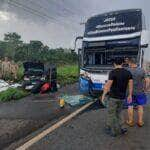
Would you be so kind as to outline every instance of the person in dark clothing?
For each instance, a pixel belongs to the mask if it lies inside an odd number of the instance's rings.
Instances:
[[[128,71],[122,67],[123,63],[123,59],[119,58],[116,58],[114,61],[114,69],[109,73],[109,77],[107,82],[104,87],[103,92],[101,99],[102,103],[104,103],[106,94],[109,92],[107,102],[108,105],[107,110],[107,116],[106,127],[107,133],[108,131],[110,135],[115,136],[126,133],[128,129],[124,128],[123,127],[123,123],[121,113],[123,106],[124,99],[126,98],[126,91],[129,84],[129,94],[127,99],[129,103],[132,102],[132,97],[133,85],[132,74]]]

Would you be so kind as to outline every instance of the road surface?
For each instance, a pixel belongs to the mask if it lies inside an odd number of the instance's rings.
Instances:
[[[8,102],[2,103],[4,102],[0,102],[0,128],[1,126],[0,135],[0,149],[1,149],[8,146],[13,142],[15,142],[20,139],[37,130],[45,125],[58,119],[69,114],[78,108],[73,108],[68,106],[63,109],[60,109],[58,99],[59,95],[63,93],[77,94],[78,90],[78,84],[72,84],[74,85],[69,85],[60,89],[57,93],[40,95],[32,95],[21,100]]]
[[[149,116],[150,111],[150,107],[147,107],[145,111],[146,111],[145,118],[145,126],[142,128],[137,127],[137,126],[130,128],[129,126],[127,135],[121,136],[116,138],[110,137],[111,136],[105,134],[104,129],[104,125],[105,121],[106,111],[105,109],[101,109],[93,110],[85,112],[56,130],[29,148],[29,150],[82,150],[133,150],[150,150],[150,141],[149,143],[150,135],[150,114]]]
[[[140,128],[136,125],[133,127],[127,127],[129,132],[125,135],[120,136],[115,138],[111,137],[110,136],[105,134],[104,129],[105,119],[106,113],[106,109],[100,109],[95,103],[79,115],[69,121],[65,123],[54,131],[50,133],[40,140],[36,142],[27,149],[30,150],[82,150],[121,150],[149,150],[150,148],[150,144],[149,140],[150,138],[150,129],[149,131],[150,123],[150,105],[148,104],[145,108],[145,112],[144,119],[145,123],[144,127]],[[135,109],[135,120],[137,120],[137,114]],[[126,110],[124,110],[124,115],[126,118]],[[9,150],[12,148],[13,147],[9,147]],[[40,131],[41,134],[44,131]],[[47,127],[50,128],[52,127]]]

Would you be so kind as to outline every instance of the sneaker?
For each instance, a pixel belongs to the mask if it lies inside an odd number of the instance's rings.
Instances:
[[[144,122],[139,122],[136,124],[140,127],[143,127],[144,126]]]
[[[134,121],[128,121],[127,119],[126,123],[128,126],[133,127],[134,125]]]
[[[126,134],[127,133],[127,129],[126,128],[122,128],[121,130],[121,134]]]

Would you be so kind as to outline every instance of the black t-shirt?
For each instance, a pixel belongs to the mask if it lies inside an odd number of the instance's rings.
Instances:
[[[130,72],[123,68],[118,68],[113,70],[112,70],[109,75],[109,80],[113,80],[113,83],[111,87],[109,95],[111,96],[109,97],[120,99],[124,99],[126,95],[126,92],[129,80],[132,79],[132,74]]]

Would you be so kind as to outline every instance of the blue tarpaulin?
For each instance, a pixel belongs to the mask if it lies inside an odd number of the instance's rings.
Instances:
[[[65,100],[65,102],[72,106],[84,105],[85,104],[93,100],[93,98],[91,97],[80,95],[65,95],[61,97],[61,98]]]

